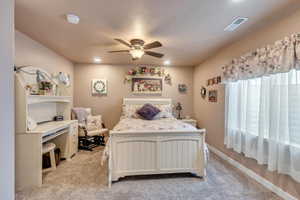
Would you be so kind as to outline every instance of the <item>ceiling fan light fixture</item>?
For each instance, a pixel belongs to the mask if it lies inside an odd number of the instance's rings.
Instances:
[[[164,63],[164,65],[170,65],[171,61],[170,63],[170,60],[165,60]]]
[[[133,59],[139,59],[143,56],[145,52],[141,49],[131,49],[129,52],[131,55]]]

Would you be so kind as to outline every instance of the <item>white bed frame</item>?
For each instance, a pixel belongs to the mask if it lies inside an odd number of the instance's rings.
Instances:
[[[174,130],[170,131],[140,131],[136,132],[116,131],[110,131],[109,148],[108,182],[110,188],[112,181],[116,181],[122,177],[133,175],[163,174],[170,173],[184,173],[188,172],[196,174],[197,176],[204,177],[206,173],[205,168],[205,129],[200,129],[193,131],[178,131]],[[141,104],[150,103],[154,105],[161,104],[172,104],[172,99],[147,99],[125,98],[122,104]]]

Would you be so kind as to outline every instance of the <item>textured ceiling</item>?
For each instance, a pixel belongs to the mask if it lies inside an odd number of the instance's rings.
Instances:
[[[93,63],[93,57],[98,56],[102,58],[103,63],[118,64],[130,64],[135,63],[152,64],[162,64],[164,60],[169,59],[174,65],[196,65],[220,48],[238,38],[292,12],[300,6],[300,0],[16,0],[16,29],[47,46],[75,63]],[[106,52],[112,50],[126,49],[126,47],[114,41],[113,38],[120,38],[127,40],[134,38],[144,39],[147,43],[158,40],[165,46],[154,50],[165,54],[163,60],[146,56],[137,62],[133,62],[128,54],[110,54]],[[222,30],[238,16],[251,18],[235,32],[226,32]],[[65,18],[66,13],[73,13],[81,17],[79,25],[68,24]]]

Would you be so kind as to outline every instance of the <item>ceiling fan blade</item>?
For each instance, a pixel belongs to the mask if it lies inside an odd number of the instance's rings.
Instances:
[[[117,41],[125,45],[126,46],[127,46],[131,48],[133,46],[131,45],[125,41],[121,39],[114,39]]]
[[[165,55],[160,53],[149,51],[145,51],[145,54],[159,58],[161,58]]]
[[[116,51],[107,51],[110,53],[116,53],[125,52],[129,52],[129,50],[118,50]]]
[[[160,42],[156,41],[145,45],[144,46],[143,48],[145,49],[149,49],[161,47],[162,45]]]

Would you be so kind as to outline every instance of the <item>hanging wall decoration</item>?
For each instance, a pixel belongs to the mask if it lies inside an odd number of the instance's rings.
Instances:
[[[207,80],[207,86],[211,86],[216,84],[220,84],[221,82],[221,76],[218,76]]]
[[[217,90],[210,90],[208,94],[208,98],[209,102],[217,102]]]
[[[166,76],[165,73],[164,69],[163,69],[160,67],[154,67],[138,66],[140,67],[133,68],[128,71],[124,81],[126,82],[130,82],[133,77],[162,77]]]
[[[171,85],[171,81],[172,81],[170,74],[165,74],[165,72],[163,68],[159,67],[155,67],[139,66],[128,70],[124,80],[124,83],[131,83],[132,87],[132,93],[137,94],[161,94],[163,89],[163,83],[165,83]]]
[[[167,74],[164,79],[165,83],[171,85],[172,83],[172,79],[170,75],[171,74]]]
[[[205,87],[202,87],[200,93],[202,98],[204,99],[206,96],[206,92],[207,94],[206,89]]]
[[[141,78],[132,78],[132,92],[135,94],[161,94],[162,92],[163,87],[162,84],[162,78],[148,78],[145,77]]]
[[[178,91],[181,93],[186,93],[187,92],[187,88],[186,84],[178,84]]]
[[[92,94],[95,95],[103,95],[107,94],[107,80],[105,79],[93,79],[92,82]]]
[[[152,67],[141,66],[134,68],[130,69],[127,73],[128,76],[157,76],[161,77],[166,75],[165,74],[164,69],[163,69],[160,67]]]

